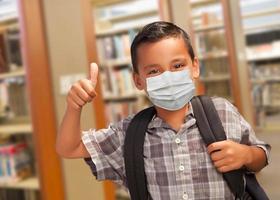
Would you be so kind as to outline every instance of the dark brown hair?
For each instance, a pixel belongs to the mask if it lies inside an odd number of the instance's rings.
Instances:
[[[161,39],[173,37],[176,38],[182,37],[184,40],[187,49],[190,56],[193,62],[195,56],[194,53],[189,36],[184,30],[172,23],[163,21],[158,21],[145,25],[135,37],[131,45],[131,58],[134,72],[138,73],[137,62],[137,50],[140,45],[144,43],[151,43],[160,41]]]

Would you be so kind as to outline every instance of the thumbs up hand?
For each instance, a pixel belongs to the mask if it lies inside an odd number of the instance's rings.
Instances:
[[[80,111],[85,104],[91,102],[96,95],[95,87],[97,83],[98,69],[98,67],[96,63],[91,63],[90,70],[90,75],[89,79],[82,79],[80,80],[74,84],[72,86],[68,94],[67,99],[67,104],[72,108]]]

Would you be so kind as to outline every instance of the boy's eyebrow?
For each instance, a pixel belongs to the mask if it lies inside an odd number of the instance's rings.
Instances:
[[[186,63],[187,59],[184,57],[178,57],[173,59],[172,59],[171,63],[173,63],[179,61],[185,61]]]
[[[178,61],[182,61],[187,62],[187,58],[183,57],[185,56],[179,56],[181,57],[177,57],[173,59],[172,59],[170,63],[173,63]],[[146,70],[148,70],[146,69],[153,67],[157,67],[161,65],[159,64],[153,63],[155,64],[150,64],[146,65],[143,67],[145,71]]]
[[[161,66],[158,64],[148,64],[150,65],[145,65],[144,67],[144,71],[145,70],[148,68]]]

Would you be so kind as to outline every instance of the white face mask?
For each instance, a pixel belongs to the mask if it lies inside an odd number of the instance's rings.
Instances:
[[[190,76],[189,70],[185,69],[184,70],[178,71],[173,72],[167,71],[159,75],[154,77],[150,77],[146,79],[148,96],[152,103],[157,106],[171,111],[178,110],[185,106],[192,98],[195,92],[195,87],[193,82]]]

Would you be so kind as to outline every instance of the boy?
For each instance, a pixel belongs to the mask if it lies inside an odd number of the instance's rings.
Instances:
[[[144,158],[147,183],[150,199],[234,199],[220,172],[225,172],[244,167],[251,171],[260,171],[267,163],[270,146],[257,139],[251,127],[238,112],[236,108],[223,98],[213,98],[214,103],[223,124],[228,140],[214,143],[206,147],[197,128],[190,101],[194,94],[194,79],[199,78],[199,62],[193,51],[189,37],[184,31],[172,23],[164,22],[155,22],[145,26],[138,34],[131,45],[131,55],[133,67],[133,77],[136,87],[140,90],[145,90],[150,100],[155,106],[157,113],[149,124],[144,143]],[[96,95],[94,88],[97,79],[98,69],[96,64],[91,64],[90,80],[84,79],[73,85],[67,97],[67,109],[57,137],[57,151],[61,156],[69,158],[85,158],[97,180],[109,179],[126,186],[126,180],[123,151],[125,132],[133,116],[127,118],[102,130],[91,130],[83,132],[82,139],[80,132],[80,116],[83,105],[92,100]]]

